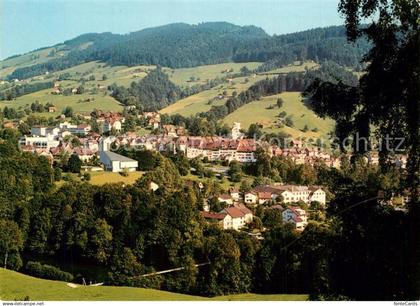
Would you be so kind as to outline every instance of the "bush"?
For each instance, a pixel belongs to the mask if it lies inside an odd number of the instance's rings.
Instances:
[[[44,264],[42,264],[39,262],[28,261],[25,268],[27,273],[31,275],[36,277],[54,280],[67,281],[72,281],[74,278],[72,274],[67,272],[63,271],[56,267]]]

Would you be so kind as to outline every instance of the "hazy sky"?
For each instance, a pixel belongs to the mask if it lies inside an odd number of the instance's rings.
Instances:
[[[23,0],[0,0],[0,59],[16,54],[24,53],[38,48],[52,45],[88,32],[102,32],[125,33],[139,30],[148,27],[177,22],[183,22],[194,24],[205,21],[225,21],[240,25],[255,25],[261,27],[270,34],[280,34],[303,30],[316,27],[343,24],[342,20],[337,12],[338,0]]]

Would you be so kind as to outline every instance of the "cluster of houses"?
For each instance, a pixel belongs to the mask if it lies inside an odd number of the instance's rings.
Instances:
[[[266,185],[258,186],[247,192],[241,193],[236,189],[230,189],[228,194],[219,195],[217,199],[219,202],[223,203],[228,207],[218,212],[211,212],[208,205],[206,204],[202,213],[203,217],[210,222],[217,223],[222,229],[232,229],[239,230],[245,227],[251,223],[253,219],[253,212],[245,205],[252,206],[262,205],[270,203],[270,209],[278,209],[282,212],[283,221],[293,224],[296,230],[303,230],[308,223],[308,219],[306,211],[298,206],[292,205],[300,202],[304,202],[308,205],[316,201],[324,207],[326,203],[326,192],[319,186],[304,186],[290,185],[275,184],[271,185]],[[277,203],[288,206],[285,208]]]
[[[328,166],[337,168],[341,167],[341,160],[318,148],[305,148],[301,140],[291,140],[288,148],[281,148],[264,141],[244,138],[240,123],[234,123],[229,137],[186,136],[187,132],[184,127],[179,127],[172,125],[161,125],[161,118],[158,112],[145,112],[137,117],[145,119],[148,126],[154,129],[161,128],[162,132],[160,135],[150,135],[140,136],[132,132],[121,134],[125,118],[119,112],[108,112],[96,111],[90,115],[84,115],[84,119],[89,120],[94,118],[98,124],[103,126],[103,134],[119,134],[119,136],[110,136],[106,141],[136,149],[140,148],[160,152],[169,150],[176,154],[181,151],[187,158],[191,159],[199,157],[206,158],[210,161],[238,161],[243,163],[256,162],[256,154],[257,147],[263,147],[270,156],[283,156],[288,158],[296,164],[314,164],[318,161],[322,161]],[[95,155],[100,156],[98,152],[100,139],[107,137],[93,132],[90,124],[72,124],[68,122],[63,122],[55,127],[48,127],[36,126],[31,128],[31,135],[25,135],[20,140],[20,144],[23,150],[30,151],[53,158],[55,154],[59,154],[64,149],[68,147],[64,140],[67,135],[77,135],[81,143],[80,149],[75,149],[70,153],[78,155],[81,160],[88,161]],[[375,166],[380,160],[373,152],[367,161]],[[402,157],[396,163],[404,168],[406,161]]]

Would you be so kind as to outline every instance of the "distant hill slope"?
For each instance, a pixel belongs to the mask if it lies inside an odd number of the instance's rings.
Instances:
[[[212,299],[151,289],[126,287],[104,286],[93,287],[91,286],[80,286],[76,288],[69,287],[65,282],[40,279],[29,276],[13,271],[0,268],[0,300],[22,300],[28,297],[30,300],[47,301],[145,301],[190,301],[233,300],[251,301],[254,300],[266,301],[273,300],[308,300],[308,295],[274,295],[242,294],[217,297]]]
[[[261,124],[266,132],[277,132],[281,131],[289,134],[293,137],[311,137],[313,138],[322,137],[326,138],[329,132],[334,129],[334,121],[330,119],[321,119],[309,108],[302,102],[302,98],[300,92],[285,92],[280,94],[271,96],[264,97],[259,101],[255,101],[247,104],[239,108],[222,120],[230,126],[235,122],[240,122],[243,129],[247,129],[253,123],[257,123]],[[286,113],[285,117],[290,117],[293,121],[293,127],[285,126],[283,122],[280,126],[278,123],[283,121],[279,115],[282,111]],[[284,102],[282,108],[277,108],[276,103],[278,98],[282,98]],[[309,130],[304,131],[305,124]]]
[[[224,22],[214,22],[191,25],[181,23],[146,29],[124,35],[108,33],[94,34],[85,34],[63,43],[47,49],[41,54],[37,51],[21,56],[10,58],[0,63],[0,77],[11,79],[24,79],[50,72],[66,69],[79,64],[91,61],[101,61],[111,65],[123,65],[127,66],[144,65],[157,65],[175,68],[188,67],[229,62],[266,62],[260,69],[264,71],[274,69],[297,60],[305,61],[309,59],[314,61],[333,60],[342,65],[347,66],[357,67],[362,55],[367,51],[369,46],[365,41],[361,41],[354,45],[347,43],[344,27],[340,26],[315,29],[286,35],[270,36],[260,28],[253,26],[238,26]]]

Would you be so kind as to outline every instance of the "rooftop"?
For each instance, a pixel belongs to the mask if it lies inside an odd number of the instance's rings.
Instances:
[[[102,151],[101,154],[105,154],[109,159],[113,161],[128,162],[136,162],[136,160],[132,159],[122,155],[109,151]]]

